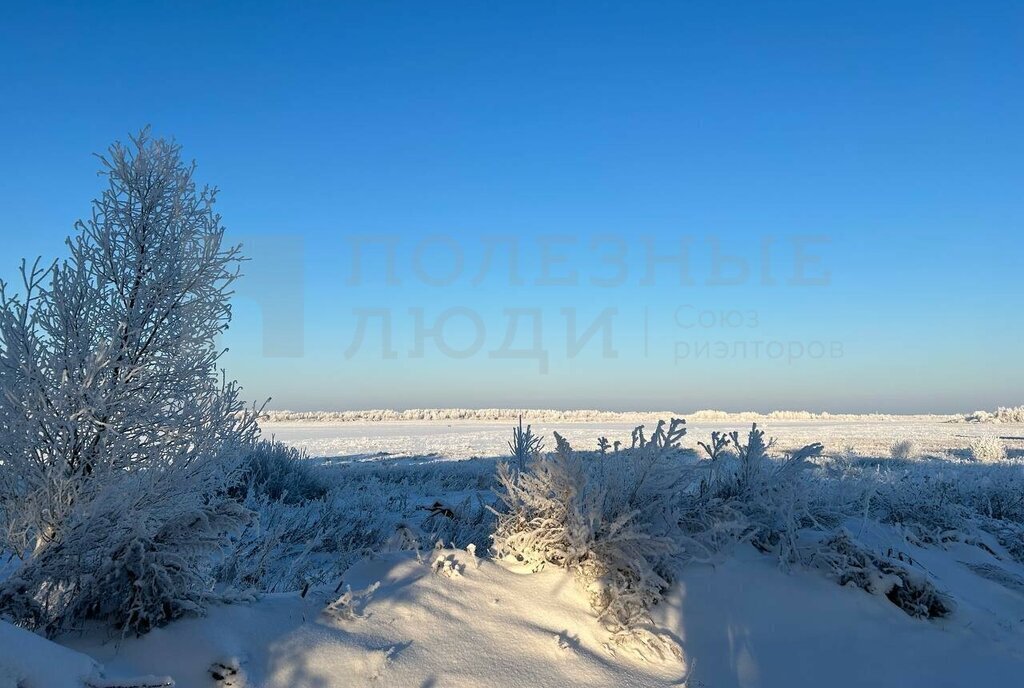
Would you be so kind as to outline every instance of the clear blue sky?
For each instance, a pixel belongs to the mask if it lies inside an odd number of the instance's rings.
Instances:
[[[10,279],[20,256],[53,255],[100,186],[92,153],[148,123],[160,134],[175,136],[199,163],[199,178],[222,187],[220,210],[232,236],[252,247],[249,282],[241,286],[225,364],[253,399],[273,396],[276,408],[511,406],[681,410],[802,408],[838,411],[951,411],[1024,403],[1022,250],[1024,213],[1024,5],[1011,2],[855,2],[478,3],[21,3],[5,6],[0,23],[0,137],[6,168],[0,188],[3,276]],[[418,357],[412,309],[423,308],[427,326],[452,306],[478,313],[485,341],[468,359],[445,356],[428,336]],[[538,309],[548,364],[499,356],[510,307]],[[570,358],[562,308],[576,309],[582,331],[602,309],[612,308],[613,360],[602,355],[600,333]],[[353,234],[393,237],[400,285],[386,283],[381,249],[371,250],[360,284],[350,284]],[[376,329],[351,357],[344,356],[356,332],[356,308],[390,308],[396,358],[382,358]],[[486,248],[481,236],[517,236],[523,285],[511,286],[502,262],[474,285]],[[693,284],[681,285],[672,265],[658,265],[654,284],[644,284],[646,236],[671,255],[682,237],[692,237],[689,266]],[[590,242],[606,235],[630,241],[623,283],[599,288],[589,280],[615,273]],[[576,286],[541,285],[543,237],[568,236],[567,261],[549,266],[555,276],[578,270]],[[753,272],[737,285],[715,285],[711,237],[726,255],[744,257]],[[447,237],[464,253],[464,267],[451,284],[436,286],[416,277],[413,257],[435,277],[451,268],[449,245],[420,243],[435,234]],[[828,275],[827,285],[792,285],[794,237],[825,237],[806,247],[810,276]],[[455,316],[444,336],[455,349],[471,344],[476,327]],[[794,359],[766,355],[769,342],[805,347]],[[759,278],[764,238],[775,240],[767,258],[775,284]],[[511,348],[530,347],[532,332],[520,330]],[[264,333],[272,349],[297,356],[265,356]],[[707,327],[684,327],[705,310]],[[677,361],[677,341],[692,353]]]

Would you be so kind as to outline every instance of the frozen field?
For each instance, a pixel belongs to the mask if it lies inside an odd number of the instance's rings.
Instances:
[[[512,422],[457,420],[429,420],[422,421],[263,422],[263,433],[307,452],[311,457],[354,458],[433,456],[449,459],[505,456]],[[758,422],[768,436],[777,438],[779,449],[789,449],[815,442],[824,443],[826,454],[871,457],[887,457],[894,440],[912,439],[923,454],[931,456],[959,456],[974,438],[1024,437],[1024,424],[951,422],[933,417],[909,416],[890,420],[810,420],[798,421],[766,419]],[[546,437],[550,448],[552,431],[558,431],[576,447],[596,449],[598,437],[606,436],[611,441],[627,441],[635,424],[644,423],[648,434],[656,427],[658,415],[629,422],[602,422],[543,421],[533,424],[533,430]],[[706,441],[712,431],[748,430],[752,420],[739,417],[726,421],[688,420],[688,433],[682,444],[695,449],[697,440]],[[1024,439],[1005,440],[1011,456],[1024,454]],[[524,424],[531,422],[529,417],[524,417]]]

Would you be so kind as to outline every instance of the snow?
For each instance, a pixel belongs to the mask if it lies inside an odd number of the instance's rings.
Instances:
[[[369,686],[459,686],[516,685],[559,688],[566,685],[621,687],[667,685],[682,678],[686,669],[680,664],[646,664],[605,650],[607,638],[569,575],[558,570],[531,574],[457,550],[437,550],[418,559],[414,553],[396,553],[362,561],[347,572],[343,580],[357,592],[379,585],[360,600],[354,614],[326,611],[328,604],[338,597],[327,590],[312,591],[304,599],[297,594],[268,595],[256,604],[216,607],[204,618],[183,620],[139,639],[103,643],[94,638],[66,637],[64,642],[103,661],[106,666],[124,673],[151,671],[172,673],[179,688],[205,688],[210,685],[209,667],[215,662],[238,658],[246,686],[266,688]],[[448,565],[433,566],[438,557]]]
[[[855,588],[841,588],[823,577],[804,571],[781,572],[772,560],[744,547],[719,566],[691,566],[668,600],[657,609],[661,621],[678,632],[692,670],[690,686],[712,688],[795,687],[895,687],[1018,686],[1024,663],[1020,622],[1024,609],[1024,598],[1016,592],[978,578],[953,558],[965,555],[963,550],[926,561],[955,592],[962,607],[948,622],[914,620],[889,603]]]
[[[416,421],[489,421],[516,422],[520,416],[537,421],[560,424],[573,423],[637,423],[651,417],[685,417],[692,420],[709,421],[757,422],[795,420],[897,421],[902,422],[908,419],[962,422],[968,420],[974,422],[993,421],[1008,422],[1019,409],[1001,407],[994,414],[980,410],[972,414],[925,414],[903,415],[875,413],[865,414],[836,414],[825,412],[797,411],[773,411],[766,413],[752,411],[732,412],[708,409],[690,412],[668,411],[634,411],[622,412],[579,409],[574,410],[493,408],[487,409],[444,408],[399,410],[387,409],[352,411],[314,411],[300,412],[284,410],[264,411],[261,417],[268,422],[326,423]]]
[[[938,622],[912,619],[887,601],[854,588],[841,588],[813,571],[781,571],[774,560],[742,545],[720,564],[690,566],[657,611],[657,618],[683,646],[686,662],[643,663],[621,651],[613,654],[585,599],[568,573],[550,570],[532,574],[454,550],[431,552],[418,559],[414,553],[397,553],[359,562],[343,578],[356,593],[380,585],[360,599],[352,616],[324,611],[337,596],[327,590],[267,596],[256,604],[215,607],[206,618],[186,619],[137,639],[105,643],[95,637],[68,636],[64,642],[103,661],[109,670],[124,674],[151,672],[172,674],[179,688],[210,687],[209,668],[213,663],[237,660],[248,688],[380,686],[654,686],[816,688],[978,686],[1015,686],[1024,667],[1023,567],[995,560],[977,548],[956,545],[950,551],[910,548],[910,552],[957,597],[960,606],[952,619]],[[1002,582],[972,572],[971,565],[1005,572]],[[871,535],[878,543],[897,539],[895,533],[881,529]],[[439,557],[459,572],[447,575],[432,564]]]
[[[88,656],[73,651],[0,620],[0,688],[83,688],[86,680],[99,675],[100,666]]]
[[[921,545],[909,530],[863,518],[843,523],[859,542],[877,552],[896,551],[915,575],[926,577],[956,602],[952,616],[937,620],[912,619],[882,595],[842,586],[813,568],[787,565],[741,541],[713,562],[688,564],[654,611],[654,621],[681,645],[684,660],[642,661],[622,647],[613,647],[573,575],[550,567],[535,574],[480,555],[487,544],[478,540],[476,553],[460,549],[386,552],[361,559],[330,583],[298,593],[265,594],[252,603],[212,606],[206,616],[182,619],[142,636],[122,639],[94,630],[58,637],[63,647],[0,623],[0,688],[84,688],[83,676],[171,676],[178,688],[327,688],[355,686],[689,686],[693,688],[751,688],[1017,686],[1024,671],[1024,568],[994,537],[964,532],[951,539]],[[353,516],[384,504],[403,513],[368,514],[367,523],[407,520],[436,500],[452,505],[481,487],[480,476],[493,471],[493,461],[463,458],[505,456],[512,426],[501,421],[263,422],[264,433],[307,451],[353,486]],[[952,423],[932,417],[778,420],[763,425],[783,449],[822,440],[828,454],[873,458],[887,463],[892,443],[907,438],[935,462],[910,461],[907,481],[946,465],[966,491],[986,484],[990,464],[971,463],[969,448],[980,440],[1024,436],[1022,425]],[[557,429],[580,448],[597,448],[597,438],[627,439],[634,422],[539,423],[532,424],[553,450],[552,430]],[[712,430],[743,430],[743,421],[691,420],[684,445],[707,439]],[[1024,443],[1007,440],[1009,471],[1019,471]],[[643,418],[650,434],[658,420]]]
[[[272,436],[288,445],[303,449],[312,456],[367,459],[385,457],[433,456],[454,459],[505,456],[511,432],[511,423],[472,420],[410,421],[305,421],[271,422],[263,420],[260,425],[265,436]],[[777,437],[780,449],[794,448],[815,442],[824,443],[827,453],[837,454],[851,450],[856,456],[887,457],[894,440],[909,439],[923,452],[941,456],[951,451],[966,451],[972,440],[1011,436],[1024,437],[1024,424],[962,424],[932,417],[909,416],[899,420],[775,420],[759,423],[770,437]],[[645,423],[649,434],[654,428],[660,416],[652,414],[640,416],[629,422],[585,422],[563,423],[535,420],[527,415],[522,422],[531,423],[534,432],[547,437],[547,448],[552,449],[552,431],[558,431],[578,449],[596,449],[598,437],[628,438],[635,425]],[[731,420],[703,420],[687,417],[689,432],[683,444],[695,449],[697,439],[706,440],[712,431],[745,430],[751,422],[741,417]],[[1024,451],[1024,441],[1014,445]]]

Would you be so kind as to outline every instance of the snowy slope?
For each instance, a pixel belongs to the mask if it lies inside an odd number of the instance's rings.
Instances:
[[[569,575],[554,570],[531,574],[488,561],[479,564],[465,551],[426,552],[420,561],[411,553],[391,554],[355,565],[344,578],[357,594],[348,608],[324,611],[338,597],[325,591],[265,597],[254,605],[218,607],[207,618],[184,620],[139,639],[105,643],[95,638],[67,637],[64,642],[96,657],[121,674],[162,673],[172,674],[180,688],[208,688],[215,685],[207,670],[214,662],[239,662],[244,678],[234,685],[264,688],[339,688],[353,686],[432,686],[436,688],[486,686],[702,686],[708,688],[812,688],[1016,686],[1024,672],[1024,570],[970,546],[910,551],[958,601],[957,613],[943,622],[911,619],[886,600],[853,588],[843,588],[810,571],[781,572],[775,560],[743,545],[717,566],[691,566],[657,613],[658,620],[676,636],[684,650],[686,662],[645,662],[608,648],[606,638]],[[451,562],[456,574],[433,565],[438,556]],[[879,544],[892,534],[880,530],[872,535]],[[983,565],[984,576],[977,575],[968,565]],[[993,570],[1004,572],[997,582]]]
[[[417,686],[456,687],[519,685],[541,688],[577,685],[616,687],[667,685],[683,676],[684,668],[677,664],[645,664],[605,650],[606,637],[569,575],[556,570],[535,574],[513,571],[500,564],[476,560],[464,551],[427,552],[421,562],[409,552],[358,563],[344,578],[357,592],[379,582],[381,586],[348,609],[332,612],[323,610],[338,597],[321,592],[302,598],[297,594],[267,596],[255,605],[218,607],[207,618],[183,620],[139,639],[103,644],[94,639],[67,637],[65,642],[102,660],[109,667],[126,673],[163,672],[173,675],[179,688],[206,688],[213,685],[207,670],[212,663],[238,659],[250,688],[326,688],[354,686]],[[432,563],[439,556],[448,560],[456,571],[436,570]]]
[[[939,621],[912,619],[886,600],[855,588],[843,588],[815,573],[806,571],[781,572],[774,560],[745,547],[718,567],[694,566],[687,570],[681,583],[658,612],[661,622],[678,631],[692,672],[689,686],[711,688],[889,688],[1009,688],[1020,685],[1024,670],[1024,597],[1021,590],[1012,590],[972,574],[955,560],[962,555],[976,556],[976,552],[932,552],[929,564],[957,601],[958,609],[951,619]]]
[[[84,688],[86,680],[99,676],[100,666],[89,657],[65,648],[30,632],[0,620],[0,688]]]

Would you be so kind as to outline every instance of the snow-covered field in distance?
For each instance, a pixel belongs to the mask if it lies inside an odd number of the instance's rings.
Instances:
[[[856,414],[836,414],[825,412],[797,411],[773,411],[766,413],[753,411],[733,412],[707,409],[688,412],[662,410],[617,412],[588,409],[544,409],[486,408],[475,409],[459,408],[435,408],[431,409],[381,409],[346,411],[266,411],[262,416],[270,422],[316,422],[329,423],[371,421],[440,421],[444,420],[491,421],[517,421],[520,415],[535,422],[642,422],[652,417],[684,417],[694,420],[727,421],[804,420],[898,420],[908,418],[956,422],[979,418],[999,419],[1012,418],[1019,409],[1002,409],[994,415],[981,411],[970,414],[890,414],[878,413]]]
[[[709,418],[697,414],[687,418],[688,433],[683,445],[696,449],[698,440],[706,442],[712,431],[746,431],[754,421],[777,441],[777,448],[784,450],[815,442],[824,443],[827,455],[850,453],[857,456],[888,457],[890,446],[897,440],[912,439],[923,454],[935,456],[958,456],[974,438],[1024,437],[1024,423],[976,423],[950,422],[955,416],[863,416],[825,417],[795,420],[748,414],[733,414],[725,418]],[[454,419],[426,420],[333,420],[328,416],[321,420],[261,421],[264,435],[304,450],[312,457],[340,457],[353,458],[425,456],[450,459],[506,455],[514,416],[502,421]],[[598,437],[606,436],[611,442],[618,440],[628,446],[632,429],[643,423],[648,437],[664,414],[629,414],[629,420],[589,420],[583,415],[552,420],[549,412],[538,412],[536,417],[524,415],[524,424],[531,423],[534,431],[546,437],[546,447],[553,447],[552,432],[557,431],[579,449],[596,449]],[[1011,456],[1024,453],[1024,440],[1007,440]]]

